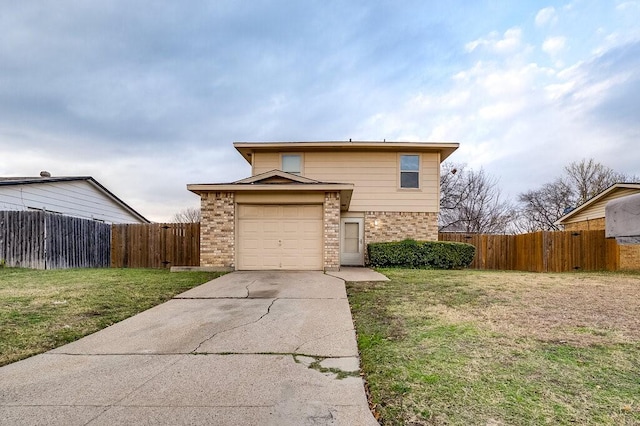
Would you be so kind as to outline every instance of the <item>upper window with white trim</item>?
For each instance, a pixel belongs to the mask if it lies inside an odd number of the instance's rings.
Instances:
[[[296,175],[301,176],[302,174],[302,156],[299,154],[282,154],[281,158],[282,166],[282,171]]]
[[[400,155],[400,187],[410,189],[418,189],[420,180],[420,155]]]

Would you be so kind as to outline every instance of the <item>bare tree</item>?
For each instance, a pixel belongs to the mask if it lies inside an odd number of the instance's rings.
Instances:
[[[576,205],[582,204],[591,198],[617,182],[623,182],[628,179],[634,179],[634,178],[621,173],[616,172],[610,168],[594,161],[594,159],[584,159],[578,162],[573,162],[564,168],[565,178],[569,186],[575,193],[576,201]]]
[[[441,170],[441,189],[439,227],[443,232],[504,233],[508,232],[515,217],[515,211],[509,202],[502,200],[497,179],[485,173],[483,169],[476,171],[469,169],[463,164],[443,163]]]
[[[583,159],[583,160],[571,163],[563,168],[563,175],[552,182],[544,184],[539,188],[519,194],[518,199],[520,203],[520,219],[519,224],[521,228],[527,231],[546,230],[556,230],[560,228],[553,223],[574,208],[582,204],[615,183],[638,181],[639,177],[616,172],[608,167],[596,162],[592,159]]]
[[[575,201],[575,195],[573,190],[565,180],[558,178],[556,181],[544,184],[542,187],[536,190],[530,190],[519,195],[518,200],[521,204],[518,225],[521,232],[532,232],[540,230],[559,230],[559,227],[553,223],[566,212],[570,210]]]
[[[196,208],[190,207],[181,210],[172,216],[171,222],[178,223],[197,223],[201,221],[201,216],[200,209]]]

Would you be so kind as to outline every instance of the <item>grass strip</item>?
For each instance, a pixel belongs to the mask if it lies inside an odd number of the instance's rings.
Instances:
[[[200,272],[171,273],[167,270],[147,269],[91,269],[35,270],[15,268],[0,268],[0,365],[4,365],[66,344],[171,299],[175,295],[220,276],[220,273]]]

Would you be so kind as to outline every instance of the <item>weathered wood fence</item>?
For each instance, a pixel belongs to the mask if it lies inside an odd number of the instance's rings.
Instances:
[[[112,224],[111,261],[111,267],[130,267],[165,268],[173,266],[198,266],[200,254],[200,223],[168,223],[164,224]]]
[[[476,255],[470,267],[474,269],[516,270],[538,272],[550,272],[614,270],[619,270],[619,247],[614,239],[605,239],[605,230],[595,230],[591,231],[545,231],[516,235],[497,235],[450,233],[439,233],[439,240],[448,241],[465,242],[476,246]]]
[[[0,211],[0,262],[4,262],[7,266],[40,269],[54,269],[84,267],[110,267],[110,257],[111,227],[107,224],[95,221],[39,211]]]
[[[110,225],[95,221],[36,211],[0,211],[0,261],[7,265],[40,269],[50,269],[80,267],[132,267],[165,268],[172,266],[198,266],[200,254],[200,227],[198,223],[181,224],[177,223],[155,224],[124,224]],[[514,270],[541,272],[616,270],[620,268],[620,248],[614,239],[606,239],[603,230],[590,231],[571,231],[539,232],[517,235],[496,235],[452,233],[439,233],[439,240],[471,243],[476,247],[476,255],[470,267],[476,269]]]

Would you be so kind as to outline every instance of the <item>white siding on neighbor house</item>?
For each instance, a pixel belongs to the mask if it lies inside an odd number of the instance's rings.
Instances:
[[[605,208],[607,203],[612,200],[626,196],[640,193],[640,189],[626,188],[617,188],[609,194],[576,214],[562,223],[572,223],[601,218],[605,218]]]
[[[303,176],[324,182],[351,183],[355,185],[349,211],[435,212],[439,210],[439,153],[390,152],[365,152],[304,152]],[[420,189],[401,189],[399,183],[399,158],[400,154],[420,154],[421,163],[420,174]],[[280,153],[272,152],[255,152],[253,159],[253,174],[259,174],[280,168]]]
[[[109,223],[142,223],[141,220],[95,186],[87,181],[60,181],[58,182],[49,182],[9,185],[0,185],[0,210],[44,210],[71,216],[102,221]]]

